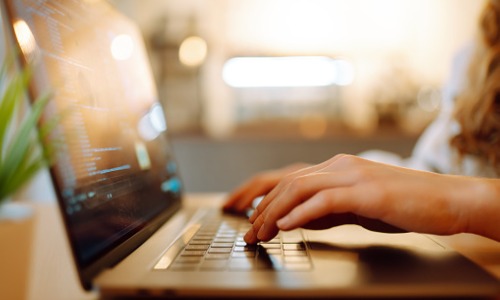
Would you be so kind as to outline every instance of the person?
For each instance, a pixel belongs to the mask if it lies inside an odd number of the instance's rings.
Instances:
[[[296,164],[287,167],[258,174],[231,193],[223,207],[224,211],[240,213],[247,209],[257,196],[266,195],[249,218],[252,226],[245,236],[246,243],[255,243],[272,239],[281,230],[291,230],[300,227],[310,229],[324,229],[344,224],[358,224],[368,229],[384,232],[400,232],[409,231],[442,235],[461,233],[473,233],[500,241],[500,227],[497,223],[500,216],[500,106],[500,0],[491,0],[486,3],[480,18],[479,35],[472,47],[465,48],[456,60],[454,74],[464,74],[466,69],[466,76],[455,78],[445,91],[443,108],[439,116],[420,138],[411,157],[405,160],[391,159],[386,163],[372,159],[373,153],[369,152],[359,156],[341,154],[317,165]]]

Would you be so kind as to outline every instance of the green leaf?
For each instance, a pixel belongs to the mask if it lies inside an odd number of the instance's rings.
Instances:
[[[5,143],[7,140],[7,135],[9,126],[11,125],[14,119],[16,109],[20,104],[28,85],[31,75],[31,71],[25,69],[22,73],[15,75],[11,82],[8,86],[4,94],[0,103],[0,146],[1,156],[0,167],[4,161],[4,151]]]
[[[0,188],[0,199],[5,198],[19,189],[25,184],[41,169],[46,166],[45,160],[39,156],[34,159],[31,163],[21,167],[16,173],[14,177],[9,178],[8,182]]]
[[[9,178],[14,176],[14,173],[21,171],[19,169],[26,157],[27,153],[31,146],[36,140],[33,135],[36,124],[39,119],[44,107],[50,99],[48,96],[37,100],[33,105],[31,112],[26,119],[25,119],[18,132],[16,132],[15,138],[12,143],[7,149],[5,157],[8,157],[1,166],[0,171],[0,182],[8,182]]]

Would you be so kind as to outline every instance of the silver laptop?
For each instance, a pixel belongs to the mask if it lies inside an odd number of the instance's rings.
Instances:
[[[6,0],[3,9],[9,17],[13,35],[25,60],[36,65],[32,90],[34,96],[49,90],[55,95],[44,116],[47,121],[56,114],[65,114],[55,134],[62,145],[51,172],[73,257],[83,288],[98,290],[103,297],[280,297],[438,297],[478,297],[499,295],[499,282],[484,271],[463,257],[441,245],[428,236],[410,233],[392,235],[370,232],[355,226],[344,226],[324,231],[297,231],[282,233],[271,241],[257,245],[246,245],[242,238],[249,225],[245,218],[222,215],[218,209],[187,209],[183,207],[182,184],[167,136],[167,126],[157,94],[142,40],[137,27],[105,2],[96,0]]]

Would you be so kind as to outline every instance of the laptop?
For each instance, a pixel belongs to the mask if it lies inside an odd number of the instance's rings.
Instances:
[[[43,122],[49,121],[57,114],[65,115],[53,134],[61,145],[51,172],[74,261],[83,289],[97,290],[103,298],[134,297],[236,297],[249,298],[416,297],[483,297],[498,296],[500,282],[462,256],[440,244],[430,236],[412,233],[391,235],[366,231],[358,226],[343,226],[323,231],[301,231],[283,232],[270,242],[247,246],[241,238],[249,226],[245,218],[223,215],[218,208],[188,208],[184,207],[183,184],[179,174],[182,169],[175,161],[168,137],[168,127],[158,97],[143,42],[137,27],[106,2],[97,0],[6,0],[3,8],[12,26],[12,37],[18,45],[24,61],[35,65],[31,92],[34,97],[47,91],[52,93],[53,101],[46,107]]]

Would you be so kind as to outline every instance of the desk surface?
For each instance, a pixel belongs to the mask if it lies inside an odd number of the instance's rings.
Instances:
[[[64,235],[61,219],[54,203],[47,204],[35,204],[37,214],[36,227],[34,234],[34,243],[33,247],[28,299],[94,299],[98,298],[97,294],[84,292],[79,285],[77,277],[71,258],[68,244]],[[460,234],[455,236],[445,237],[439,237],[440,241],[455,249],[490,272],[500,280],[500,243],[478,236],[466,234]],[[221,194],[201,194],[188,197],[190,202],[203,203],[207,205],[213,205],[222,199]]]

